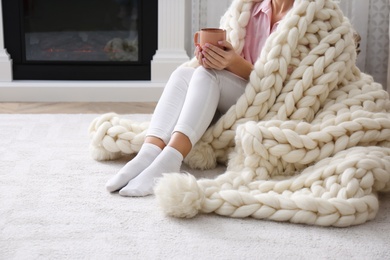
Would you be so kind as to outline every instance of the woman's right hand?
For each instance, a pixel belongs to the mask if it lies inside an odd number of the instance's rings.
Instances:
[[[194,54],[198,61],[199,65],[203,66],[203,62],[202,61],[204,57],[202,53],[202,50],[200,46],[198,44],[195,49]]]

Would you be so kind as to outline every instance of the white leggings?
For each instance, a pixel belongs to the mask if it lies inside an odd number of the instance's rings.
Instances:
[[[147,135],[157,137],[163,140],[167,145],[173,132],[180,132],[184,134],[190,139],[192,146],[198,141],[210,125],[217,110],[223,114],[231,107],[244,92],[247,81],[225,70],[220,71],[218,70],[206,69],[201,66],[197,68],[185,67],[178,67],[171,75],[153,114]]]

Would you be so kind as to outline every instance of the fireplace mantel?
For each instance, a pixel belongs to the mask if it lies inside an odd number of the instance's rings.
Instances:
[[[184,62],[189,60],[185,47],[186,1],[180,0],[158,0],[158,48],[151,62],[151,81],[53,81],[13,80],[12,75],[12,59],[4,47],[3,19],[1,1],[0,2],[0,102],[152,102],[157,101],[169,76],[174,69]]]

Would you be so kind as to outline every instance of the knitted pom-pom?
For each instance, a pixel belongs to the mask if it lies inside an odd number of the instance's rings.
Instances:
[[[198,185],[196,178],[190,174],[170,173],[165,175],[157,181],[154,190],[155,195],[160,206],[165,213],[170,216],[184,218],[191,218],[198,214],[198,212],[201,208],[205,197],[203,190]]]
[[[203,170],[214,169],[217,165],[215,152],[213,148],[212,148],[210,144],[200,141],[194,146],[190,152],[186,157],[184,161],[190,168]]]

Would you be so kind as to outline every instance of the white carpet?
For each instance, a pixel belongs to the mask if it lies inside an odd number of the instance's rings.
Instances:
[[[142,198],[125,198],[116,193],[111,195],[104,188],[105,182],[119,170],[129,158],[106,162],[97,162],[90,158],[89,147],[88,125],[97,115],[14,115],[0,114],[0,259],[184,259],[390,259],[390,194],[382,194],[380,198],[380,209],[376,219],[362,225],[346,228],[328,228],[246,219],[226,218],[212,214],[200,215],[192,219],[177,219],[164,216],[153,196]],[[213,172],[205,172],[191,171],[196,177],[213,176],[224,168],[220,168]],[[133,115],[128,117],[138,121],[149,120],[148,115]]]

